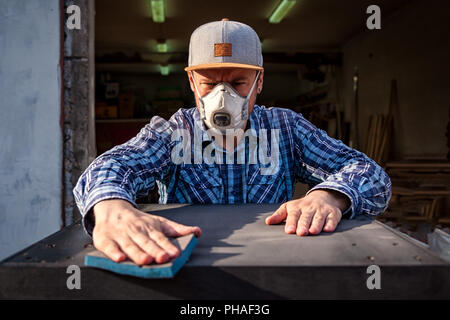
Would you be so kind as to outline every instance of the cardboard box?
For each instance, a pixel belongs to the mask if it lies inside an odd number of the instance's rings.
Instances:
[[[119,96],[119,114],[120,118],[127,118],[129,119],[134,117],[134,97],[133,93],[121,93]]]
[[[95,114],[97,119],[110,119],[117,118],[118,116],[118,107],[116,106],[111,106],[104,104],[97,104],[95,108]]]

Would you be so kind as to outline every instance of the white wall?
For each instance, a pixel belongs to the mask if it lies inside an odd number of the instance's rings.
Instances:
[[[58,230],[61,226],[62,164],[62,140],[60,122],[61,97],[60,54],[60,12],[58,0],[0,0],[0,260]]]
[[[347,120],[349,120],[349,113],[352,100],[352,82],[353,68],[358,65],[360,74],[359,104],[360,108],[360,141],[364,143],[370,114],[387,113],[389,101],[391,79],[397,79],[399,106],[399,113],[395,115],[394,155],[397,159],[407,155],[445,156],[447,151],[445,134],[450,104],[450,2],[446,0],[417,0],[405,6],[389,17],[384,17],[382,8],[382,29],[373,31],[366,29],[343,45],[343,86]]]

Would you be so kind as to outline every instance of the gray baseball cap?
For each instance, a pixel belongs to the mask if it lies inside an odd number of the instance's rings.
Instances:
[[[249,25],[234,21],[230,21],[226,18],[221,21],[211,22],[200,26],[191,34],[189,49],[189,63],[185,70],[186,71],[215,68],[243,68],[257,70],[263,70],[263,60],[260,40],[256,32]]]

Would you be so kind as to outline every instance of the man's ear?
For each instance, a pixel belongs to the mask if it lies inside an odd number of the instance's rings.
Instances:
[[[263,68],[260,73],[259,78],[257,82],[257,93],[260,94],[262,90],[263,86],[264,70]]]
[[[188,78],[190,85],[190,87],[193,93],[194,92],[195,94],[195,89],[193,81],[195,80],[192,78],[192,74],[191,72],[187,72]]]

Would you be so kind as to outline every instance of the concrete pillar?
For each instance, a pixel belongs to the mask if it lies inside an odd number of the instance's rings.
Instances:
[[[64,10],[65,22],[68,18],[67,9],[70,5],[79,5],[81,12],[81,29],[69,30],[65,25],[64,30],[64,149],[64,219],[65,225],[69,225],[80,218],[79,214],[74,202],[72,191],[79,177],[96,155],[95,140],[95,125],[94,106],[95,100],[94,77],[95,73],[94,66],[95,58],[94,49],[95,23],[94,19],[95,13],[95,0],[64,0]]]

